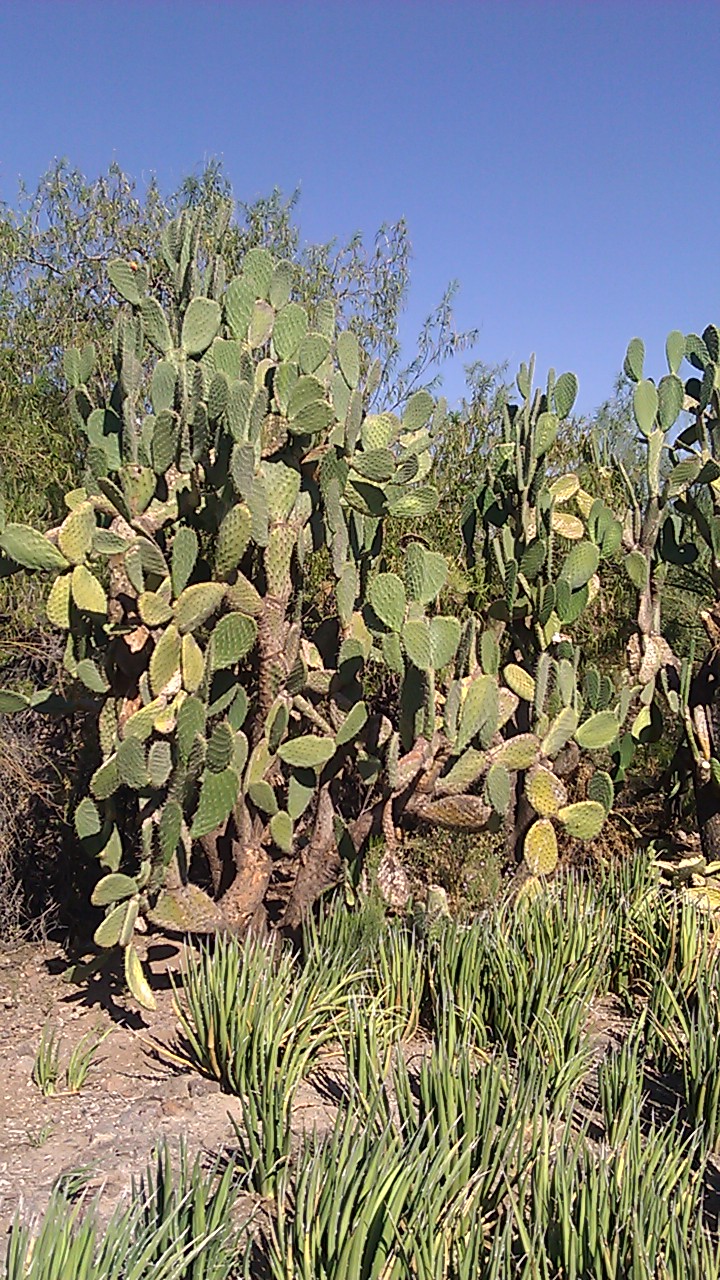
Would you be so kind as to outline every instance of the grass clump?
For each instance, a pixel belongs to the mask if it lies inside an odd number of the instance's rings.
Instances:
[[[411,913],[408,919],[385,917],[373,900],[350,912],[343,902],[330,903],[305,929],[300,947],[224,937],[191,953],[175,995],[181,1035],[165,1056],[213,1077],[241,1103],[230,1149],[206,1167],[164,1147],[133,1189],[133,1206],[103,1226],[83,1184],[57,1188],[42,1222],[13,1226],[7,1252],[7,1280],[95,1279],[312,1280],[511,1280],[515,1277],[587,1280],[700,1280],[720,1269],[715,1157],[720,1145],[718,964],[713,922],[677,893],[658,899],[653,870],[642,864],[592,880],[574,874],[547,884],[535,897],[487,909],[470,924],[441,918],[426,932]],[[301,1082],[320,1087],[329,1107],[331,1071],[335,1112],[319,1127],[299,1129],[296,1103]],[[612,1025],[612,1044],[604,1045],[597,1029],[598,1009]]]

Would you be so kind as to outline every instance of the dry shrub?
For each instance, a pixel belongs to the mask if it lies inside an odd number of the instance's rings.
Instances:
[[[506,857],[504,836],[490,832],[470,833],[432,828],[427,828],[408,835],[403,841],[400,853],[412,887],[413,895],[423,898],[429,884],[437,884],[446,890],[451,911],[461,918],[467,918],[499,897],[502,886],[502,870]]]
[[[57,932],[74,897],[78,875],[76,847],[66,817],[77,774],[77,764],[84,752],[81,720],[51,718],[28,712],[0,718],[0,946],[7,948],[29,938],[36,938]],[[3,637],[0,643],[0,684],[6,687],[40,688],[55,683],[63,654],[56,638],[38,632],[20,642]]]

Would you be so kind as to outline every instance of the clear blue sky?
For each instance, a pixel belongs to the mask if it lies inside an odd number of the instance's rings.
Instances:
[[[720,320],[720,3],[600,0],[596,3],[447,2],[221,3],[0,0],[0,198],[12,202],[20,174],[32,184],[54,157],[64,156],[93,177],[113,158],[140,180],[154,171],[168,189],[210,157],[220,158],[239,199],[301,186],[300,226],[307,241],[373,231],[385,220],[407,217],[414,248],[413,285],[404,332],[414,332],[449,280],[458,278],[457,324],[481,329],[476,355],[489,362],[509,360],[512,367],[536,350],[539,368],[575,369],[581,381],[580,407],[589,411],[610,393],[629,337],[640,334],[649,348],[648,371],[661,374],[664,339],[670,328],[695,329]],[[451,401],[463,394],[462,367],[452,367],[444,384]]]

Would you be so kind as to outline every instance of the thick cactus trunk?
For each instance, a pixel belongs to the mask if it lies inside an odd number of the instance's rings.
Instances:
[[[702,731],[706,731],[706,742],[715,757],[720,756],[720,648],[713,647],[702,663],[692,683],[689,710],[694,725],[702,728],[698,736],[702,747]],[[720,859],[720,790],[712,775],[708,759],[695,760],[693,775],[698,828],[703,855],[709,863]]]

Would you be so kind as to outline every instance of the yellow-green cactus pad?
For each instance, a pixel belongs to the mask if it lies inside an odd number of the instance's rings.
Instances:
[[[549,770],[543,767],[539,767],[529,774],[526,781],[526,795],[534,810],[543,818],[557,815],[559,809],[567,804],[567,792],[561,780]]]
[[[558,860],[558,850],[556,834],[552,822],[547,818],[542,818],[533,824],[526,834],[524,844],[524,858],[529,869],[534,876],[549,875],[555,870]]]

